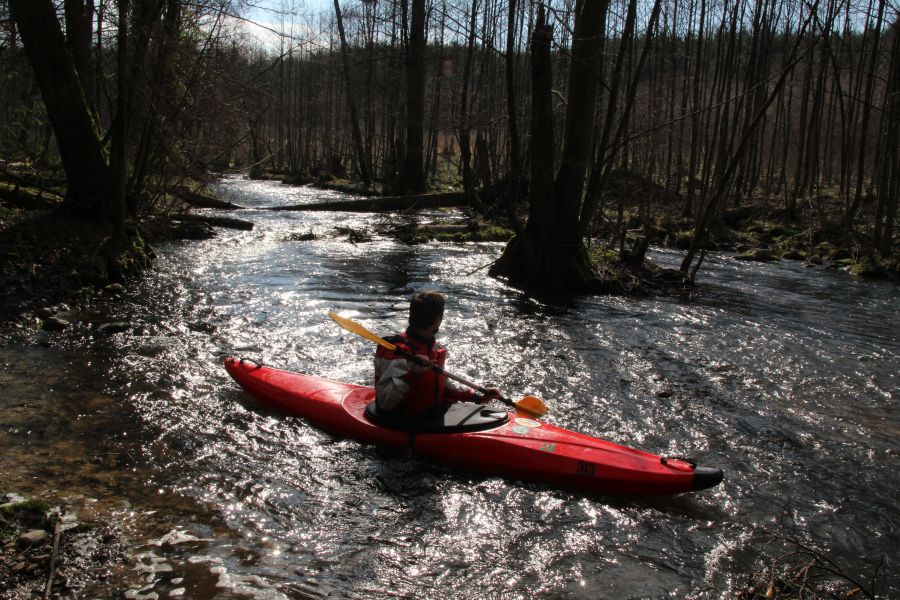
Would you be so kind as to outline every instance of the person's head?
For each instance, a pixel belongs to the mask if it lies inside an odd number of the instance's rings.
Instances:
[[[409,321],[409,325],[411,329],[420,333],[430,336],[436,335],[441,323],[443,315],[445,302],[445,297],[438,292],[432,291],[428,291],[416,295],[410,300]]]

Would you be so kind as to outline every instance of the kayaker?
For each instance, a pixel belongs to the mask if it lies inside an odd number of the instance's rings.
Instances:
[[[378,411],[394,416],[415,419],[446,404],[463,401],[484,403],[501,396],[496,388],[488,388],[487,393],[481,396],[472,391],[457,388],[443,376],[430,369],[432,364],[443,368],[448,351],[434,340],[442,323],[445,301],[445,297],[438,292],[428,291],[414,296],[410,303],[408,327],[405,332],[399,335],[385,338],[400,349],[417,357],[417,360],[408,359],[395,352],[379,346],[374,357],[376,398]]]

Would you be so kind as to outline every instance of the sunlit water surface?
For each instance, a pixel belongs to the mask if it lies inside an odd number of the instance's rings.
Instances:
[[[403,245],[379,233],[385,223],[378,215],[266,211],[264,207],[338,197],[318,190],[230,178],[218,186],[224,197],[249,208],[232,214],[257,224],[251,232],[224,230],[213,240],[159,246],[155,270],[111,317],[130,321],[133,330],[108,337],[86,324],[67,333],[69,353],[91,352],[109,405],[94,422],[101,440],[122,429],[134,430],[126,464],[137,478],[123,490],[169,537],[145,539],[128,597],[244,597],[603,598],[720,597],[734,590],[761,551],[762,530],[806,540],[865,582],[884,556],[891,574],[900,544],[897,393],[900,309],[895,286],[862,281],[841,272],[808,271],[800,263],[746,264],[722,254],[707,258],[700,275],[702,294],[692,300],[583,297],[562,305],[541,303],[487,276],[485,267],[501,252],[502,244]],[[727,473],[720,488],[678,497],[628,498],[593,496],[524,483],[455,473],[417,458],[329,436],[302,421],[263,409],[239,389],[221,368],[224,356],[235,354],[284,368],[357,383],[370,383],[373,346],[337,327],[325,314],[333,309],[384,335],[403,329],[409,295],[429,288],[446,292],[449,299],[441,337],[450,350],[449,367],[472,379],[497,385],[513,397],[531,393],[551,407],[548,422],[661,454],[692,456]],[[373,241],[355,244],[336,226],[368,231]],[[677,264],[680,254],[666,250],[653,253],[657,263]],[[290,242],[290,235],[310,232],[315,240]],[[889,578],[887,593],[900,591]]]

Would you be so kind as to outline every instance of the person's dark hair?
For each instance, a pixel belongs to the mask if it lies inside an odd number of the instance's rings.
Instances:
[[[437,318],[443,315],[445,302],[445,298],[441,293],[433,291],[428,291],[419,294],[413,297],[410,302],[409,319],[409,324],[412,328],[419,329],[430,326]]]

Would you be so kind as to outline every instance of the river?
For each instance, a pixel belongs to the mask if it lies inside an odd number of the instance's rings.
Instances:
[[[895,572],[900,543],[898,369],[900,310],[896,285],[863,281],[843,272],[805,269],[801,262],[745,263],[717,253],[706,257],[694,298],[581,297],[564,304],[546,304],[486,276],[485,267],[503,248],[495,243],[404,245],[380,233],[386,221],[378,215],[266,211],[267,206],[320,201],[340,194],[227,177],[217,186],[222,197],[249,208],[232,214],[256,223],[252,231],[221,230],[213,240],[159,245],[155,269],[117,302],[109,303],[53,339],[50,349],[31,344],[5,352],[4,386],[27,399],[20,414],[5,417],[6,480],[26,492],[54,490],[122,527],[133,544],[134,561],[106,581],[91,583],[84,592],[96,597],[124,589],[128,598],[385,598],[607,598],[720,597],[735,594],[772,537],[798,539],[819,550],[852,576],[868,583],[883,557],[888,576]],[[328,436],[305,423],[259,407],[228,378],[221,361],[232,353],[284,368],[357,383],[369,383],[373,345],[340,329],[325,315],[332,309],[384,335],[403,329],[410,294],[435,288],[449,295],[441,339],[450,348],[449,368],[469,378],[499,386],[510,396],[537,395],[549,406],[551,423],[660,454],[690,456],[726,472],[719,488],[675,497],[605,497],[458,473],[410,456]],[[373,240],[355,244],[335,226],[367,230]],[[657,263],[677,265],[681,253],[663,249],[650,253]],[[127,332],[103,333],[97,322],[128,321]],[[877,587],[891,597],[900,594],[900,582],[890,576]],[[25,380],[37,363],[48,374],[39,381]],[[291,235],[312,232],[314,240],[291,241]],[[428,220],[437,212],[408,218]]]

